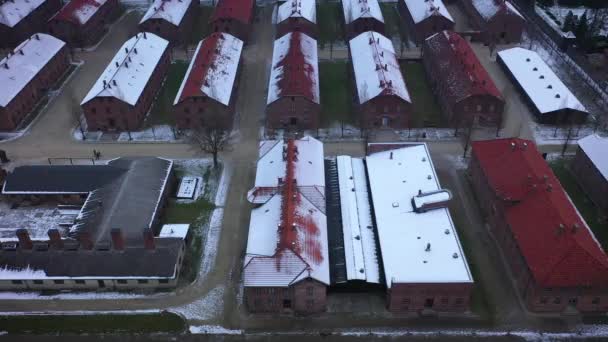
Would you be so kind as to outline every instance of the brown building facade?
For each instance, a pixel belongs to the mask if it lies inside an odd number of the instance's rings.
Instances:
[[[344,0],[342,2],[345,27],[346,40],[350,40],[364,32],[371,31],[377,32],[381,34],[385,34],[385,29],[384,18],[377,0]]]
[[[588,197],[594,202],[604,219],[608,218],[608,138],[603,138],[596,134],[593,134],[578,140],[578,147],[575,158],[570,165],[572,171],[579,184],[583,189]]]
[[[395,313],[416,312],[420,312],[424,310],[432,310],[438,312],[463,312],[469,310],[471,293],[474,285],[471,283],[448,283],[444,284],[438,283],[417,284],[413,283],[393,283],[387,294],[387,306],[388,310]]]
[[[3,13],[0,17],[0,48],[13,48],[37,32],[42,32],[46,31],[46,23],[52,15],[56,13],[61,7],[61,0],[2,0],[0,3],[0,13]]]
[[[41,33],[36,33],[21,44],[6,57],[0,61],[0,83],[3,89],[0,95],[0,130],[9,131],[16,129],[21,122],[35,107],[44,96],[49,88],[56,83],[67,70],[70,62],[68,50],[64,42],[52,36]]]
[[[129,131],[139,128],[150,108],[155,96],[161,87],[170,63],[170,57],[167,41],[151,33],[140,33],[127,41],[120,49],[84,99],[81,104],[85,115],[89,131]]]
[[[194,19],[198,10],[197,2],[190,0],[156,0],[144,15],[139,24],[139,30],[143,32],[152,32],[167,40],[172,44],[182,44],[188,42],[191,32]]]
[[[526,22],[520,12],[516,9],[512,3],[507,0],[462,0],[460,3],[470,19],[473,26],[480,31],[479,40],[487,45],[492,44],[507,44],[519,42],[525,28]]]
[[[281,37],[290,32],[301,32],[315,39],[317,38],[316,7],[316,1],[312,0],[289,0],[279,6],[277,16],[277,31],[276,36]]]
[[[453,30],[455,24],[454,20],[441,0],[428,0],[424,1],[416,0],[398,0],[398,9],[401,16],[407,23],[410,32],[413,32],[413,38],[419,46],[422,42],[427,38],[438,32],[445,30]]]
[[[233,35],[246,43],[252,28],[252,23],[254,15],[255,4],[255,0],[219,0],[210,19],[210,24],[212,32],[224,32]]]
[[[282,313],[286,314],[295,313],[303,314],[301,313],[311,314],[324,312],[326,307],[327,302],[326,285],[312,279],[307,279],[288,287],[246,287],[244,295],[245,303],[248,311],[254,313]]]
[[[106,25],[110,24],[115,18],[118,13],[119,8],[119,4],[118,0],[72,0],[67,4],[48,21],[48,31],[52,34],[67,42],[70,46],[77,47],[84,47],[93,45],[100,40],[106,31]]]

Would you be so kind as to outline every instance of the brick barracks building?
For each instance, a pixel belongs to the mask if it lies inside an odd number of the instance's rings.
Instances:
[[[196,51],[176,96],[173,109],[176,123],[178,128],[183,129],[200,126],[229,130],[232,126],[234,119],[236,99],[236,91],[240,69],[240,64],[243,42],[239,39],[227,33],[213,33],[198,44]]]
[[[398,10],[402,17],[407,22],[410,32],[413,32],[413,38],[419,46],[426,38],[438,32],[445,30],[453,30],[455,23],[453,18],[441,0],[398,0]]]
[[[578,140],[578,147],[575,158],[570,167],[578,182],[589,198],[594,202],[604,219],[608,219],[608,138],[599,136],[598,134],[593,134]]]
[[[293,32],[285,35],[275,41],[268,91],[267,104],[267,127],[275,129],[283,128],[300,130],[313,129],[319,126],[320,102],[317,45],[317,41],[301,32]]]
[[[61,0],[0,0],[0,48],[13,48],[34,34],[34,33],[46,31],[46,24],[49,18],[61,8]]]
[[[525,27],[526,21],[518,10],[507,0],[463,0],[459,2],[470,19],[473,26],[480,31],[478,39],[487,45],[492,44],[506,44],[519,42]]]
[[[430,37],[425,40],[422,47],[423,55],[423,62],[432,88],[446,118],[451,126],[456,127],[466,126],[476,121],[483,125],[501,125],[503,112],[505,103],[498,89],[466,40],[453,31],[443,31]]]
[[[71,0],[48,21],[48,31],[52,34],[67,42],[70,46],[79,47],[83,47],[93,45],[101,39],[106,30],[106,26],[112,22],[117,14],[119,5],[118,0]]]
[[[168,45],[168,41],[153,34],[144,32],[138,34],[126,41],[103,72],[81,103],[89,131],[130,131],[139,127],[149,110],[155,95],[160,89],[164,78],[169,66],[170,60]]]
[[[194,18],[197,11],[197,2],[190,0],[155,0],[144,15],[139,24],[140,31],[145,32],[152,32],[174,44],[186,43],[191,33]]]
[[[210,19],[210,24],[213,32],[223,32],[228,33],[240,39],[246,43],[252,28],[252,23],[254,15],[255,1],[253,0],[219,0]]]
[[[349,40],[364,32],[373,31],[384,34],[385,30],[384,18],[377,0],[344,0],[342,2],[345,25],[346,39]]]
[[[289,0],[279,6],[277,17],[277,37],[281,37],[290,32],[301,32],[315,39],[317,38],[316,5],[316,1],[312,0]]]
[[[539,153],[532,141],[514,138],[473,142],[469,171],[477,198],[492,232],[501,249],[512,275],[513,281],[528,309],[535,312],[553,312],[576,311],[584,313],[604,312],[608,311],[608,257],[571,201],[548,165]]]
[[[359,115],[360,126],[364,128],[405,128],[409,126],[412,103],[391,41],[380,33],[368,31],[350,40],[349,44],[356,90],[355,104]]]
[[[36,33],[18,46],[0,61],[0,83],[2,87],[0,94],[0,130],[7,131],[16,129],[21,121],[33,110],[42,97],[46,95],[46,91],[65,73],[69,66],[69,54],[65,43],[55,37],[42,33]]]

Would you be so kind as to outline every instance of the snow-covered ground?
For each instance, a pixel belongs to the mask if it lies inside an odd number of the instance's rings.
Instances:
[[[165,296],[167,293],[158,293],[153,295],[141,293],[106,292],[83,292],[65,293],[50,295],[44,295],[38,292],[0,292],[0,300],[120,300],[124,299],[147,298],[158,296]]]
[[[99,132],[86,132],[86,141],[83,137],[80,129],[75,129],[73,132],[73,138],[77,140],[91,142],[110,141],[129,142],[129,141],[136,142],[161,142],[165,143],[170,142],[175,142],[179,143],[183,141],[178,137],[176,140],[176,134],[174,134],[174,129],[168,125],[156,125],[137,131],[112,132],[107,133]]]
[[[454,128],[414,128],[409,130],[393,130],[389,131],[397,139],[401,141],[450,141],[460,139],[460,136],[454,136]],[[321,128],[317,130],[305,131],[302,135],[304,136],[309,135],[325,142],[346,141],[360,141],[365,140],[360,129],[350,125],[345,125],[343,131],[339,124],[335,124],[329,128]],[[276,130],[272,132],[262,129],[260,133],[262,139],[279,139],[283,138],[285,132],[282,130]],[[495,128],[488,128],[487,133],[488,137],[496,134]]]
[[[553,27],[557,27],[560,31],[563,26],[565,19],[569,12],[572,12],[575,17],[580,18],[586,11],[587,13],[588,23],[591,23],[593,19],[592,11],[594,10],[583,6],[575,7],[571,7],[556,5],[544,8],[536,6],[536,10],[539,15]],[[600,35],[604,35],[608,34],[608,22],[604,23],[604,28],[600,31]],[[561,24],[557,24],[554,20],[545,13],[545,10],[549,11]]]
[[[244,333],[243,330],[237,330],[229,329],[216,325],[200,325],[196,326],[190,326],[188,331],[192,334],[202,334],[223,335],[239,335]]]
[[[48,240],[47,231],[52,228],[58,229],[62,235],[67,233],[69,226],[61,223],[73,223],[78,213],[77,210],[65,211],[67,210],[59,210],[56,205],[49,204],[31,207],[23,206],[13,209],[10,208],[10,204],[6,202],[0,202],[0,241],[18,241],[15,233],[17,229],[23,228],[27,229],[32,240]]]
[[[220,286],[211,290],[203,297],[191,303],[178,307],[169,309],[169,311],[179,314],[187,320],[209,320],[219,316],[223,310],[224,287]]]
[[[568,137],[569,128],[559,128],[556,130],[555,126],[542,125],[532,122],[531,126],[535,141],[538,145],[549,144],[559,144],[565,142]],[[570,132],[569,144],[576,144],[578,139],[582,138],[591,134],[595,133],[595,128],[588,126],[579,127],[575,125]]]

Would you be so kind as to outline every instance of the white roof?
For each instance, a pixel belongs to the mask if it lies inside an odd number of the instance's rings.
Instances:
[[[603,138],[596,134],[592,134],[590,135],[578,140],[578,144],[585,153],[604,177],[608,181],[608,138]]]
[[[64,42],[50,35],[42,33],[37,33],[23,42],[12,51],[9,56],[3,58],[0,62],[0,83],[2,86],[2,91],[0,91],[0,106],[4,107],[8,105],[21,91],[59,51],[65,46]]]
[[[371,31],[367,31],[350,40],[350,47],[359,100],[361,104],[384,93],[395,95],[410,103],[411,101],[410,96],[403,77],[395,52],[392,42],[385,36],[376,32]]]
[[[288,0],[279,7],[277,15],[277,23],[280,23],[290,18],[295,18],[300,17],[305,19],[313,23],[316,23],[316,0]]]
[[[185,239],[187,235],[190,225],[188,224],[166,224],[162,226],[162,227],[160,232],[158,236],[160,238],[176,238]]]
[[[403,144],[404,147],[388,151],[374,153],[366,157],[371,193],[387,287],[391,287],[392,283],[467,283],[473,281],[452,220],[448,208],[440,208],[421,213],[414,212],[411,199],[420,192],[432,192],[441,188],[431,160],[426,144]],[[428,243],[431,250],[426,251]]]
[[[372,218],[365,167],[362,159],[339,155],[336,159],[337,164],[342,224],[343,231],[345,260],[348,280],[361,280],[373,283],[380,283],[380,277],[379,262],[376,249],[376,241]]]
[[[229,105],[232,94],[243,47],[243,41],[230,34],[224,33],[218,33],[217,38],[212,35],[200,41],[175,99],[174,104],[176,104],[180,101],[185,87],[188,82],[194,82],[198,84],[201,92],[211,98],[227,106]],[[204,44],[210,44],[214,46],[205,46],[204,50],[212,55],[209,55],[200,50]],[[202,66],[204,63],[207,67]]]
[[[16,26],[21,20],[27,16],[33,11],[39,7],[46,0],[12,0],[10,1],[5,1],[0,4],[0,24],[10,27]]]
[[[501,2],[504,0],[471,0],[473,5],[484,19],[487,20],[491,19],[500,9],[502,5]],[[506,7],[509,12],[514,14],[523,18],[523,17],[515,7],[508,1],[504,1]]]
[[[179,26],[191,3],[191,0],[155,0],[141,19],[140,24],[150,19],[162,19],[176,26]]]
[[[317,46],[317,41],[304,33],[298,32],[288,33],[275,41],[274,45],[271,70],[269,81],[267,104],[272,103],[286,92],[288,93],[284,95],[292,95],[290,91],[294,90],[300,93],[295,95],[299,95],[308,94],[313,102],[320,103],[319,80]],[[292,65],[292,70],[286,70],[285,65]],[[296,69],[296,62],[302,69]],[[306,65],[302,66],[302,59]],[[295,87],[296,80],[299,84]],[[287,75],[286,71],[291,73]]]
[[[193,198],[197,188],[198,182],[202,179],[199,177],[195,177],[189,176],[187,177],[183,177],[180,182],[176,197],[179,198],[189,198],[189,199]]]
[[[448,19],[454,23],[454,20],[441,0],[401,0],[404,1],[415,24],[424,20],[433,15],[439,15],[444,17]]]
[[[152,33],[139,33],[125,42],[100,76],[82,102],[84,104],[92,99],[96,97],[114,97],[123,101],[131,105],[135,105],[168,46],[168,41]],[[104,80],[106,84],[104,87]]]
[[[558,77],[536,52],[518,47],[513,48],[501,51],[498,54],[519,84],[527,94],[541,114],[552,112],[558,110],[569,108],[584,112],[587,112],[586,108],[582,105],[576,97],[562,82]]]
[[[52,17],[55,18],[62,19],[63,20],[74,21],[81,25],[86,24],[98,11],[108,0],[72,0],[65,5]]]
[[[356,20],[360,18],[374,18],[380,22],[384,23],[384,19],[378,2],[377,0],[342,0],[342,3],[345,21],[346,24],[349,24]]]

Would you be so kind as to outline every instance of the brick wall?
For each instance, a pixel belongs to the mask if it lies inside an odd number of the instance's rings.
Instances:
[[[247,42],[250,32],[252,28],[250,24],[246,24],[241,22],[237,20],[229,19],[218,19],[210,22],[210,26],[213,32],[223,32],[228,33],[240,39],[244,42]]]
[[[463,312],[469,310],[470,304],[470,297],[473,283],[416,283],[412,284],[402,283],[394,283],[388,290],[388,310],[392,312],[416,312],[426,309],[433,310],[439,312]]]
[[[487,22],[480,15],[472,4],[470,0],[464,0],[459,2],[471,21],[472,26],[481,31],[480,35],[478,37],[484,44],[488,45],[493,42],[497,44],[514,43],[519,42],[526,24],[524,19],[516,15],[498,15]]]
[[[281,37],[286,34],[290,32],[301,32],[317,40],[317,28],[316,24],[309,21],[303,18],[294,17],[296,18],[290,18],[284,21],[277,25],[277,32],[276,37]]]
[[[401,16],[406,22],[408,26],[409,32],[413,32],[413,38],[418,45],[422,43],[425,39],[438,32],[445,30],[454,30],[454,22],[453,22],[442,16],[437,15],[433,15],[416,24],[413,19],[404,1],[400,0],[398,3],[398,9]]]
[[[139,25],[139,30],[143,32],[151,32],[167,40],[173,45],[177,45],[188,42],[192,29],[193,22],[196,12],[198,11],[197,2],[192,1],[181,21],[179,26],[176,26],[166,20],[155,18],[147,20]]]
[[[319,125],[320,109],[320,105],[300,96],[283,96],[278,99],[267,106],[267,127],[276,129],[287,128],[302,130],[311,129],[316,129]]]
[[[314,280],[307,279],[289,287],[246,287],[244,295],[245,303],[249,311],[253,313],[285,313],[310,314],[322,312],[326,310],[326,286]]]
[[[66,42],[71,46],[76,47],[81,47],[93,45],[99,41],[105,32],[105,26],[111,23],[115,18],[118,12],[119,5],[118,0],[107,0],[83,26],[68,20],[54,18],[48,22],[48,29],[49,33]]]
[[[360,115],[360,125],[364,128],[378,128],[382,127],[399,128],[407,128],[409,125],[411,115],[412,105],[397,96],[391,95],[381,95],[370,100],[359,106],[358,110]]]
[[[13,48],[29,37],[34,33],[46,31],[46,24],[50,17],[56,13],[62,6],[61,0],[47,0],[25,18],[24,18],[16,25],[13,28],[0,24],[0,48]]]
[[[230,130],[233,126],[235,105],[233,100],[230,106],[226,106],[212,99],[204,96],[198,97],[190,97],[180,102],[173,107],[173,115],[175,116],[176,126],[181,129],[185,129],[195,127],[199,125],[203,127],[217,128],[225,130]]]
[[[596,167],[593,163],[580,147],[578,147],[575,158],[570,165],[570,167],[576,179],[585,192],[598,207],[604,216],[608,216],[608,181]]]

